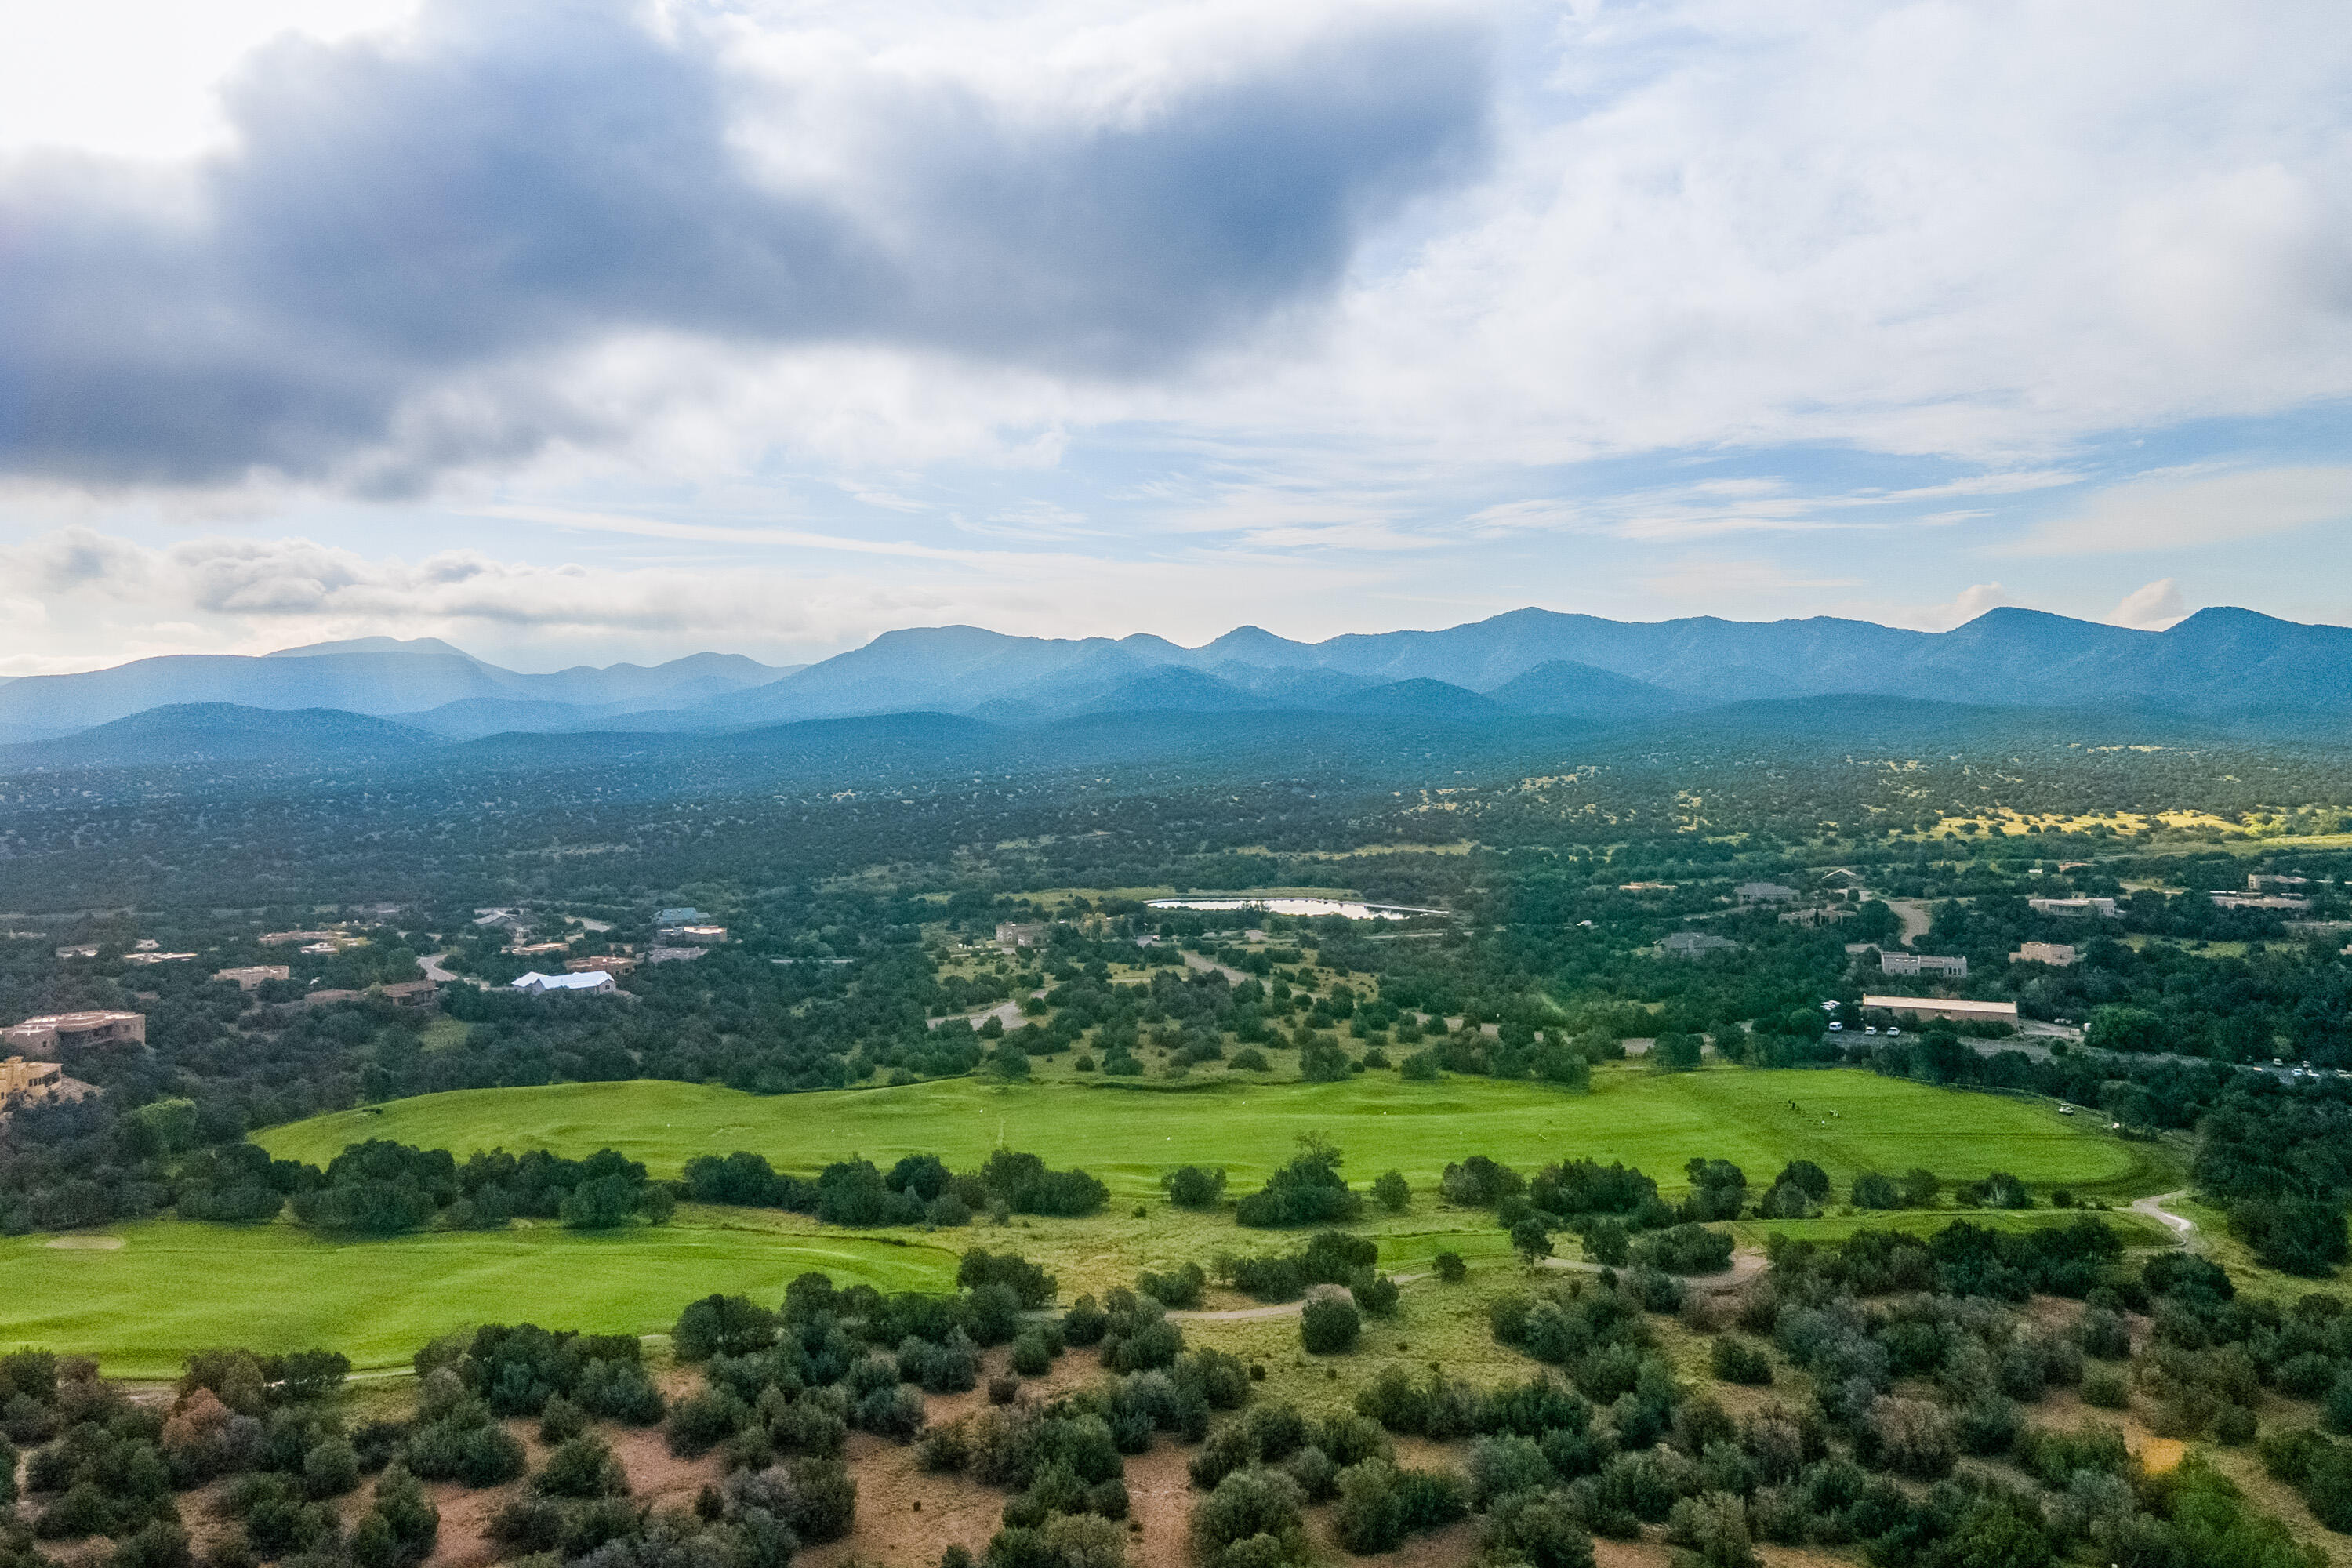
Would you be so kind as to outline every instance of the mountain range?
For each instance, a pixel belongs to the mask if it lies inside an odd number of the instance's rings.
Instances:
[[[629,664],[525,674],[489,664],[437,639],[369,638],[288,649],[264,656],[170,656],[78,674],[21,678],[0,685],[0,741],[32,742],[81,733],[108,758],[149,744],[213,755],[200,738],[233,709],[293,714],[283,725],[230,724],[252,743],[402,748],[512,732],[716,731],[890,713],[940,712],[1015,727],[1118,712],[1238,713],[1296,710],[1391,719],[1506,720],[1517,715],[1608,725],[1662,720],[1726,704],[1861,695],[2000,708],[2147,708],[2221,721],[2274,716],[2301,726],[2352,715],[2352,628],[2296,624],[2231,607],[2203,610],[2163,632],[2138,631],[2017,608],[1995,609],[1948,633],[1926,633],[1827,616],[1759,624],[1703,617],[1635,624],[1529,608],[1446,629],[1345,636],[1308,644],[1244,626],[1194,649],[1141,633],[1119,638],[1039,639],[958,626],[899,630],[813,666],[777,668],[734,654],[700,653],[650,668]],[[74,748],[5,746],[12,766],[60,764]],[[351,727],[314,710],[387,722]]]

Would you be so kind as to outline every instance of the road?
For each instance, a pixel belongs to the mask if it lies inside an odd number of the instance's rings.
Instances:
[[[1231,984],[1237,985],[1253,977],[1244,972],[1231,966],[1218,963],[1197,952],[1186,951],[1181,954],[1184,966],[1192,971],[1205,973],[1213,972],[1223,975]]]

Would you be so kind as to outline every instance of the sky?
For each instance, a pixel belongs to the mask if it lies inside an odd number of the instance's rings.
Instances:
[[[370,636],[436,636],[520,669],[730,650],[781,665],[821,658],[894,627],[962,623],[1044,637],[1156,633],[1192,646],[1244,623],[1297,638],[1456,624],[1528,605],[1632,619],[1840,616],[1938,630],[2004,604],[2157,629],[2208,605],[2352,625],[2352,17],[2341,3],[1615,3],[831,4],[831,0],[80,0],[0,10],[0,676]]]

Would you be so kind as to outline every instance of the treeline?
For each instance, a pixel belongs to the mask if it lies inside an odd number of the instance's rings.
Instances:
[[[289,1204],[299,1221],[320,1229],[378,1237],[438,1226],[452,1229],[503,1227],[517,1217],[554,1219],[579,1229],[609,1228],[635,1222],[666,1223],[677,1201],[668,1185],[650,1181],[645,1166],[606,1148],[578,1161],[535,1150],[517,1156],[501,1151],[475,1153],[461,1164],[447,1150],[423,1150],[381,1139],[348,1146],[324,1168],[271,1158],[257,1145],[241,1143],[200,1152],[181,1169],[175,1190],[178,1211],[184,1218],[253,1222],[275,1218]]]
[[[1001,1220],[1013,1214],[1077,1216],[1097,1212],[1109,1197],[1107,1185],[1082,1170],[1051,1171],[1039,1156],[998,1148],[976,1171],[956,1173],[934,1154],[903,1156],[887,1173],[865,1159],[833,1163],[812,1180],[775,1172],[764,1156],[747,1152],[691,1157],[684,1166],[684,1191],[697,1202],[772,1207],[812,1215],[826,1223],[860,1226],[915,1225],[961,1226],[982,1213]]]

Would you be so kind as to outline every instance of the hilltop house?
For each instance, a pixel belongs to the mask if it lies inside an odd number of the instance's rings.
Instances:
[[[1743,906],[1793,900],[1798,895],[1795,889],[1775,883],[1759,881],[1740,884],[1733,889],[1737,901]]]
[[[1000,945],[1008,948],[1027,947],[1044,945],[1047,927],[1042,922],[1000,922],[996,929],[995,939]]]
[[[232,982],[244,991],[252,991],[266,982],[290,979],[290,967],[286,965],[250,965],[216,971],[212,978],[216,981]]]
[[[11,1101],[21,1096],[30,1098],[46,1092],[58,1083],[62,1077],[61,1063],[30,1060],[21,1056],[11,1055],[0,1062],[0,1103]]]
[[[0,1030],[0,1043],[15,1053],[108,1044],[145,1044],[145,1018],[142,1014],[111,1010],[87,1010],[58,1015],[32,1017]]]
[[[1710,952],[1735,950],[1739,946],[1736,942],[1707,932],[1683,931],[1671,933],[1654,944],[1654,951],[1662,957],[1696,958]]]
[[[614,993],[617,988],[612,975],[605,971],[596,970],[575,973],[548,974],[536,972],[528,973],[510,983],[511,989],[525,994],[542,994],[557,992],[593,994],[604,994]]]
[[[2077,959],[2077,951],[2073,945],[2042,942],[2025,942],[2009,957],[2011,963],[2039,963],[2059,967],[2071,966]]]

